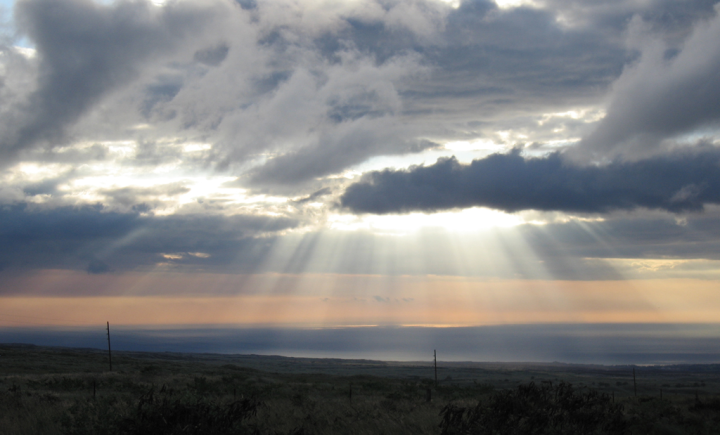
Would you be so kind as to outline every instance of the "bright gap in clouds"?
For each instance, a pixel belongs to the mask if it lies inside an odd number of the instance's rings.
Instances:
[[[460,4],[461,4],[461,0],[438,0],[448,5],[453,8],[459,8]]]
[[[156,6],[164,6],[167,2],[169,0],[149,0],[149,2]],[[103,5],[107,5],[112,4],[116,2],[115,0],[96,0],[96,2]]]
[[[502,9],[506,9],[520,7],[524,6],[529,7],[538,7],[540,6],[537,1],[531,0],[495,0],[495,2],[498,6],[498,7]]]
[[[512,227],[524,223],[524,219],[517,215],[513,215],[490,209],[477,207],[458,211],[440,212],[428,214],[422,213],[411,213],[403,215],[367,215],[359,216],[343,214],[331,215],[328,220],[328,224],[331,230],[349,231],[366,230],[376,233],[390,235],[406,235],[415,233],[426,228],[441,228],[454,233],[462,233],[473,232],[498,227]]]

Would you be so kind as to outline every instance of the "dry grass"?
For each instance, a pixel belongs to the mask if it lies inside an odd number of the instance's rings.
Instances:
[[[693,410],[696,392],[703,403],[712,404],[720,385],[718,367],[704,367],[704,371],[640,372],[640,400],[632,397],[632,378],[620,371],[592,369],[562,370],[555,368],[469,368],[464,366],[453,369],[444,368],[445,379],[437,389],[430,378],[432,371],[427,369],[426,377],[418,376],[426,368],[416,365],[389,365],[381,363],[288,360],[269,357],[262,365],[262,357],[241,359],[232,356],[119,353],[113,359],[115,371],[108,373],[106,355],[99,351],[0,346],[0,431],[3,435],[112,434],[121,420],[137,419],[138,403],[152,390],[155,398],[148,412],[162,412],[202,402],[206,413],[222,419],[233,403],[247,399],[259,402],[256,414],[251,413],[228,424],[228,433],[297,434],[440,434],[441,409],[450,404],[460,407],[473,407],[481,400],[487,402],[494,392],[510,389],[528,382],[568,380],[580,388],[590,388],[614,394],[619,403],[625,404],[625,414],[641,427],[662,429],[667,433],[678,433],[678,421],[704,428],[705,422],[719,417],[712,406]],[[656,394],[663,385],[664,397],[661,402]],[[247,366],[265,366],[265,372]],[[433,397],[430,402],[426,401],[429,388]],[[374,366],[382,376],[372,376]]]

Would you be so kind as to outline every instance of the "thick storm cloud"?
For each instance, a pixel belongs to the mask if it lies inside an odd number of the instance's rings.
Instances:
[[[574,280],[596,280],[621,279],[621,274],[602,259],[650,258],[683,259],[720,261],[720,225],[716,216],[691,216],[682,225],[667,216],[641,219],[631,218],[614,218],[599,222],[562,222],[543,225],[528,224],[506,229],[498,228],[490,238],[477,234],[463,235],[462,244],[468,248],[463,258],[458,258],[457,247],[443,232],[425,232],[422,244],[433,249],[418,249],[418,244],[397,244],[397,237],[365,233],[333,234],[310,233],[283,235],[284,230],[297,228],[298,222],[289,219],[252,216],[211,217],[197,216],[149,217],[131,213],[105,212],[100,207],[66,208],[42,211],[18,207],[0,211],[0,276],[7,278],[14,274],[40,269],[64,269],[100,274],[155,270],[230,272],[234,274],[272,272],[285,274],[312,273],[419,275],[465,275],[504,278],[546,279],[548,273],[557,279]],[[693,276],[705,263],[689,263],[684,267],[674,266],[672,272],[677,276]],[[317,248],[329,239],[340,238],[353,248],[340,251]],[[528,249],[513,248],[510,240],[522,239]],[[508,268],[505,258],[512,258],[512,267]],[[472,246],[484,246],[481,251],[472,251]],[[471,267],[458,268],[466,261]],[[597,235],[602,235],[602,243],[598,243]],[[34,289],[24,289],[24,293],[32,293]]]
[[[64,207],[45,210],[39,210],[25,204],[0,209],[0,269],[56,268],[86,270],[90,273],[100,273],[147,268],[168,259],[162,255],[170,255],[176,265],[200,265],[211,268],[219,264],[225,264],[239,257],[246,256],[245,268],[263,260],[256,249],[266,249],[269,239],[259,236],[270,236],[298,226],[298,221],[288,218],[247,215],[223,216],[192,215],[160,217],[142,216],[137,213],[121,213],[104,211],[102,205],[83,207]]]
[[[635,162],[616,162],[602,166],[577,166],[566,163],[559,152],[540,158],[525,158],[517,149],[508,154],[495,154],[465,165],[452,158],[442,159],[433,165],[412,167],[407,170],[391,170],[377,171],[366,174],[363,181],[350,185],[341,198],[341,205],[356,213],[402,213],[414,211],[432,211],[480,206],[511,212],[533,210],[595,213],[639,208],[658,209],[676,212],[703,210],[704,204],[720,204],[720,149],[710,148],[701,151],[683,151]]]

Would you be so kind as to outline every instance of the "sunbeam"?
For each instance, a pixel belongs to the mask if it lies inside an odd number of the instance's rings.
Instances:
[[[478,331],[501,330],[476,357],[523,356],[620,359],[611,344],[628,327],[644,338],[655,323],[675,347],[678,331],[713,337],[720,314],[720,152],[717,63],[720,58],[720,15],[714,2],[597,2],[408,0],[76,1],[17,0],[7,3],[0,36],[0,326],[93,327],[111,322],[119,327],[181,330],[194,340],[210,329],[258,332],[248,345],[298,354],[350,354],[354,339],[370,350],[373,335],[395,337],[375,350],[383,355],[415,355],[406,346],[435,346],[442,337],[456,343],[477,341]],[[504,343],[529,343],[533,324],[553,352],[503,352]],[[596,331],[604,337],[590,346],[582,341]],[[574,349],[562,341],[571,335]]]

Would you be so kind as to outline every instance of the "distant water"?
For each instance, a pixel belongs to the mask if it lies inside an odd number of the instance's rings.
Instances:
[[[555,362],[594,364],[639,364],[720,363],[720,324],[538,324],[473,327],[435,328],[431,327],[371,327],[315,329],[271,328],[186,327],[160,328],[111,327],[112,348],[117,350],[255,354],[309,357],[352,358],[404,361],[431,360],[435,348],[438,352],[438,359],[446,361],[533,362]],[[94,328],[61,329],[57,328],[0,328],[0,342],[70,347],[106,348],[105,324]]]

